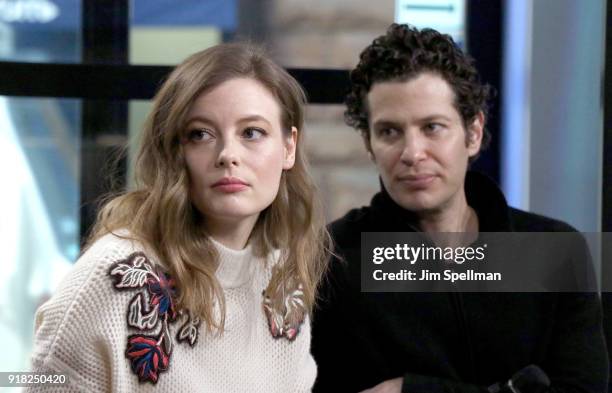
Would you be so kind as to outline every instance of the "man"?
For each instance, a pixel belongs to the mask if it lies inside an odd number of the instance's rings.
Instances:
[[[519,371],[532,364],[538,366],[550,380],[550,390],[558,392],[606,392],[608,360],[602,332],[600,302],[595,293],[462,293],[458,291],[439,293],[367,293],[361,291],[360,248],[362,232],[568,232],[574,229],[564,223],[509,207],[502,193],[491,180],[467,169],[489,140],[485,127],[488,88],[481,83],[470,58],[457,48],[450,37],[429,29],[420,30],[395,24],[362,52],[358,66],[351,72],[351,91],[347,98],[346,122],[361,132],[367,150],[380,175],[383,190],[374,196],[370,206],[353,210],[330,226],[339,258],[333,260],[313,322],[313,353],[319,369],[315,392],[359,391],[378,392],[488,392],[503,384]],[[537,392],[524,387],[522,393]]]

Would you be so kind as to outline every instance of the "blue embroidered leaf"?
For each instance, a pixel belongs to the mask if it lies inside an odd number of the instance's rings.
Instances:
[[[152,307],[157,307],[160,316],[167,314],[171,321],[175,320],[177,314],[175,308],[173,299],[176,293],[175,283],[174,279],[161,272],[159,272],[155,278],[151,278],[147,280],[148,288],[151,295],[150,303]]]
[[[150,330],[158,323],[158,307],[155,307],[148,313],[144,305],[146,304],[141,293],[138,293],[132,300],[129,305],[128,312],[128,325],[141,330]]]

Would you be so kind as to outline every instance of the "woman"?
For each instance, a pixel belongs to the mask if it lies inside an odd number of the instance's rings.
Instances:
[[[37,311],[33,370],[67,374],[70,383],[60,391],[126,391],[286,392],[309,391],[317,373],[310,351],[310,329],[308,317],[315,301],[316,288],[326,265],[329,241],[301,145],[305,96],[297,82],[256,48],[245,44],[222,44],[190,56],[172,72],[154,99],[154,106],[145,126],[136,167],[137,189],[111,199],[101,210],[86,250],[52,299]]]

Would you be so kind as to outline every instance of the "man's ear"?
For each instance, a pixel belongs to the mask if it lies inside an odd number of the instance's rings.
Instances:
[[[375,162],[375,158],[372,152],[370,138],[369,131],[362,131],[362,139],[369,158],[372,162]]]
[[[296,127],[291,127],[291,135],[285,137],[285,152],[283,164],[283,169],[286,170],[290,169],[294,166],[295,162],[296,149],[297,147],[298,131]]]
[[[477,155],[481,147],[484,130],[485,119],[483,111],[479,111],[476,115],[472,121],[468,126],[467,133],[466,144],[468,151],[470,157]]]

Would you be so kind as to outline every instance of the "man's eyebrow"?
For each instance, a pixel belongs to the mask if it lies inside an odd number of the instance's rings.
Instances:
[[[432,114],[434,115],[429,115],[419,119],[419,121],[423,123],[428,122],[439,120],[450,121],[452,119],[447,116],[442,114]]]
[[[397,121],[382,119],[378,120],[373,123],[373,128],[386,127],[395,127],[397,128],[401,127],[401,122]]]

